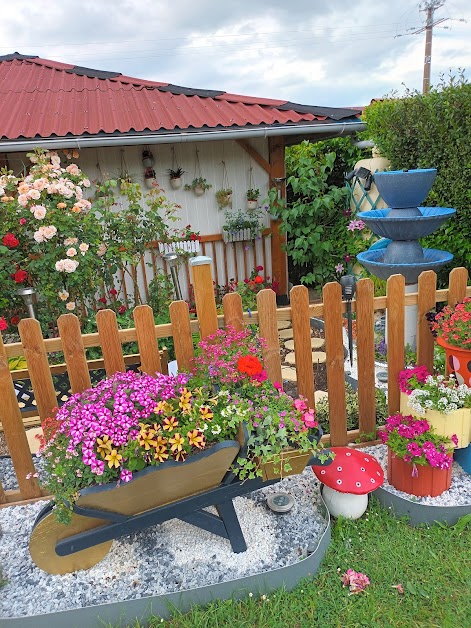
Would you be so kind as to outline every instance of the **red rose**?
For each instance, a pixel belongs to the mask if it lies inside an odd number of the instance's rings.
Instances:
[[[17,326],[20,320],[20,317],[16,315],[11,318],[11,324]]]
[[[24,218],[20,218],[19,223],[21,225],[25,225],[27,222],[28,221]]]
[[[193,241],[198,239],[198,238],[193,232],[190,236],[190,240]]]
[[[19,240],[11,233],[6,233],[2,240],[2,243],[6,246],[12,248],[16,248],[19,244]]]
[[[254,280],[256,284],[257,283],[259,284],[262,283],[263,283],[263,278],[259,276],[256,276]]]
[[[4,317],[0,317],[0,331],[6,330],[8,327],[8,325]]]
[[[98,302],[101,303],[106,304],[107,302],[107,301],[106,297],[102,297],[98,299]]]
[[[123,305],[118,308],[118,313],[121,314],[125,313],[127,309],[125,305]]]
[[[22,283],[27,279],[28,275],[28,273],[26,271],[22,270],[18,270],[13,276],[14,279],[16,283]]]
[[[114,296],[118,294],[117,290],[113,288],[114,289],[112,289],[108,292],[110,292],[110,295]]]
[[[264,269],[264,267],[260,265],[259,265],[254,269],[258,272],[263,271]]]

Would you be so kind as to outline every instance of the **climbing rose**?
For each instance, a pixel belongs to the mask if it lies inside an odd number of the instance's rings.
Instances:
[[[22,283],[27,279],[28,275],[28,273],[27,272],[22,270],[18,270],[13,276],[15,282],[18,283]]]
[[[19,240],[11,233],[6,233],[2,240],[3,245],[8,247],[13,248],[17,247],[19,244]]]
[[[6,330],[8,327],[7,321],[6,321],[4,317],[0,317],[0,331]]]

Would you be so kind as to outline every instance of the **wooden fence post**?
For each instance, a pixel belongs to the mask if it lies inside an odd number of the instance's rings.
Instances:
[[[263,289],[257,295],[257,307],[259,319],[259,330],[260,336],[266,340],[266,347],[263,351],[263,358],[268,377],[272,383],[278,382],[282,385],[282,380],[280,350],[278,333],[276,303],[276,296],[273,290],[269,289]]]
[[[125,366],[121,343],[119,338],[117,322],[115,313],[111,310],[102,310],[97,312],[96,319],[97,326],[104,359],[106,374],[109,378],[117,372],[125,372]]]
[[[429,270],[421,273],[418,279],[418,315],[417,338],[417,365],[425,365],[430,373],[433,373],[434,347],[434,338],[431,332],[426,316],[427,312],[434,308],[436,304],[436,289],[437,277],[435,271]]]
[[[36,472],[27,439],[10,371],[1,333],[0,334],[0,418],[18,483],[22,500],[41,496],[41,491],[37,478],[33,477]],[[6,503],[6,497],[3,487],[0,486],[0,503]]]
[[[198,256],[190,259],[189,263],[193,272],[193,282],[198,321],[199,321],[201,340],[216,332],[218,328],[217,313],[211,269],[211,258],[203,256]]]
[[[405,280],[403,275],[391,275],[387,281],[387,309],[388,367],[388,412],[392,415],[400,410],[400,393],[398,380],[399,372],[404,369],[405,311]]]
[[[53,408],[57,407],[57,399],[52,378],[49,364],[39,322],[34,319],[22,319],[18,327],[28,367],[29,374],[37,406],[39,416],[42,422],[51,415]]]
[[[342,316],[342,297],[340,284],[334,282],[326,284],[323,288],[324,318],[324,324],[326,355],[326,362],[328,389],[330,436],[330,446],[343,446],[347,444],[346,404],[345,393],[344,354]]]
[[[138,343],[141,362],[141,372],[155,377],[156,372],[162,373],[162,369],[157,339],[156,339],[154,318],[152,309],[147,305],[136,306],[133,312],[134,321]]]
[[[460,301],[462,301],[466,295],[466,290],[468,278],[468,272],[466,268],[459,267],[452,270],[449,275],[449,285],[447,301],[449,305],[453,306]]]
[[[175,354],[179,370],[191,370],[193,367],[194,349],[193,345],[188,306],[186,302],[182,301],[171,302],[169,309],[172,328],[172,334],[174,341]]]
[[[229,325],[233,327],[238,332],[244,330],[244,325],[242,303],[241,295],[235,292],[233,293],[227,294],[223,297],[222,304],[223,302],[224,324],[226,328]]]
[[[63,349],[67,370],[72,392],[79,393],[91,387],[91,381],[81,335],[80,323],[77,317],[72,314],[65,314],[58,317],[58,327]]]
[[[310,323],[309,300],[308,287],[299,285],[292,288],[290,292],[290,299],[293,333],[295,358],[298,390],[298,394],[307,398],[309,407],[314,407],[315,403],[315,391],[313,370]]]
[[[362,279],[357,283],[356,291],[357,358],[358,364],[358,395],[359,417],[359,434],[370,434],[376,430],[375,370],[374,359],[374,285],[371,279]]]

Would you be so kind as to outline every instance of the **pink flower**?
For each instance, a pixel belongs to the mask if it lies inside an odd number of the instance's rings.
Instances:
[[[306,404],[304,400],[298,398],[298,399],[295,400],[293,406],[299,411],[304,411],[308,409]]]
[[[370,581],[368,577],[364,574],[360,572],[356,572],[352,569],[348,569],[346,573],[342,577],[343,587],[349,586],[350,590],[350,594],[357,594],[365,590],[368,585],[370,585]]]

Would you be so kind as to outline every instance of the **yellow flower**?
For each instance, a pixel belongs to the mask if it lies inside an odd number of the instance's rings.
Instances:
[[[182,435],[178,433],[176,433],[173,437],[169,439],[169,443],[172,444],[170,448],[172,452],[182,451],[184,442],[184,439]]]
[[[155,445],[154,445],[156,449],[161,448],[165,448],[165,447],[167,444],[167,439],[162,435],[158,435],[154,442],[155,442]]]
[[[112,451],[112,441],[108,435],[104,435],[103,438],[97,438],[97,451],[103,458],[107,455],[106,454]]]
[[[117,450],[113,449],[109,454],[105,456],[105,460],[108,461],[108,466],[111,468],[120,466],[120,462],[122,459],[122,455],[118,454]]]
[[[186,452],[184,451],[176,451],[178,452],[174,453],[174,457],[176,461],[184,461],[186,458]]]
[[[164,446],[156,448],[154,455],[154,459],[158,460],[158,461],[162,462],[168,459],[169,455],[165,447],[166,446]]]
[[[213,418],[213,414],[208,406],[203,406],[200,408],[200,412],[204,420],[210,420]]]
[[[204,435],[196,429],[195,430],[189,431],[187,435],[189,443],[191,446],[196,447],[200,449],[203,449],[205,445],[205,440]]]
[[[166,401],[159,401],[154,409],[154,411],[158,414],[166,414],[172,410],[172,406]]]
[[[174,417],[168,417],[170,418],[165,418],[163,421],[163,429],[169,431],[176,429],[178,426],[178,422],[176,418]]]
[[[192,396],[192,393],[187,388],[183,388],[183,390],[180,398],[179,405],[183,412],[188,412],[191,408],[191,404],[190,400]]]

